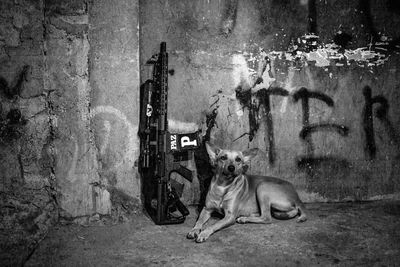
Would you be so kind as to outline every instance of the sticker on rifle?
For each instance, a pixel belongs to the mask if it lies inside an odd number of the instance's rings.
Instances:
[[[171,134],[170,137],[171,150],[177,150],[177,144],[176,140],[177,136],[175,134]]]
[[[149,104],[147,104],[146,112],[146,116],[149,117],[151,117],[153,110],[152,106]]]
[[[193,147],[197,147],[197,141],[196,139],[192,140],[191,140],[189,136],[183,136],[180,141],[181,141],[181,146],[182,148]]]
[[[170,143],[170,150],[177,152],[177,151],[181,151],[195,149],[199,147],[199,137],[197,132],[193,133],[183,134],[170,134],[170,139],[169,137]]]

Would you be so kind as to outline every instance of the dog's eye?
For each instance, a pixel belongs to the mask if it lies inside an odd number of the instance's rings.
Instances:
[[[242,161],[240,157],[236,157],[238,158],[235,158],[236,163],[237,162],[241,162]]]
[[[227,156],[225,155],[221,156],[220,159],[224,161],[227,160]]]

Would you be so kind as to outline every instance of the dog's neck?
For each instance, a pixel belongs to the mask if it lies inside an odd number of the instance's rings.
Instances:
[[[227,187],[229,187],[233,182],[234,184],[235,180],[241,175],[237,176],[227,176],[221,172],[216,174],[215,175],[215,181],[218,186]]]
[[[228,199],[230,195],[232,195],[243,187],[244,184],[246,179],[245,180],[244,174],[241,174],[237,176],[228,177],[222,173],[218,174],[217,174],[213,177],[215,178],[214,183],[216,187],[223,197],[224,199]]]

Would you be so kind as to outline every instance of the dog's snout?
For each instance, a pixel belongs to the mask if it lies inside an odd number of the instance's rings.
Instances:
[[[235,166],[231,165],[228,166],[228,171],[230,172],[234,172],[235,170]]]

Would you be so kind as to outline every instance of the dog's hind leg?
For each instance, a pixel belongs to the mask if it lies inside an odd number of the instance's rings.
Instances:
[[[292,209],[288,210],[281,210],[273,209],[272,212],[273,217],[277,219],[283,219],[281,220],[291,219],[299,215],[299,216],[296,221],[299,222],[303,222],[307,220],[307,217],[305,211],[304,205],[301,203],[297,203]]]
[[[293,209],[288,211],[274,210],[272,212],[274,218],[284,220],[288,219],[292,219],[293,218],[299,214],[299,212],[297,208],[293,208]]]
[[[253,214],[249,216],[244,216],[236,218],[236,222],[241,223],[253,223],[268,224],[272,222],[271,211],[271,205],[270,200],[267,194],[263,194],[262,190],[258,189],[256,195],[257,201],[259,205],[260,210],[260,214]]]

